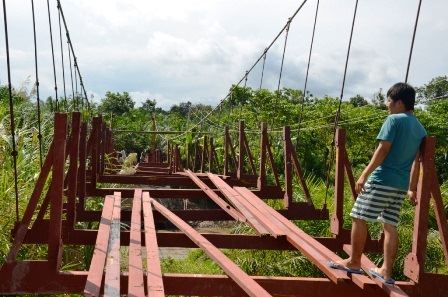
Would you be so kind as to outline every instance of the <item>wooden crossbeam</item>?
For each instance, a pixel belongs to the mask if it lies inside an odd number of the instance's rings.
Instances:
[[[208,172],[208,176],[215,185],[234,206],[247,218],[247,222],[251,225],[258,234],[263,235],[269,234],[275,237],[284,235],[283,231],[274,224],[262,213],[254,207],[248,202],[237,192],[226,183],[218,176]]]
[[[105,270],[104,296],[113,297],[119,297],[120,295],[120,243],[121,201],[121,193],[115,192],[114,194],[115,198],[112,219],[110,230],[109,238],[109,242],[107,252],[107,258]]]
[[[109,241],[109,236],[111,225],[114,206],[115,196],[111,195],[105,196],[105,199],[101,219],[95,246],[94,252],[90,266],[84,291],[84,296],[99,296],[100,292],[101,285],[106,257]]]
[[[129,273],[128,292],[129,296],[145,296],[144,287],[144,282],[142,262],[141,230],[141,220],[142,198],[142,189],[135,189],[132,208],[129,249]]]
[[[276,224],[285,232],[288,241],[294,246],[322,271],[335,283],[340,279],[349,279],[346,273],[340,270],[330,268],[327,263],[329,261],[337,261],[342,259],[339,257],[306,233],[297,226],[281,215],[257,197],[249,190],[243,187],[235,187],[235,190],[256,207],[268,212],[274,220],[277,220]]]
[[[157,297],[161,297],[165,296],[164,288],[161,270],[156,231],[150,198],[149,192],[143,192],[143,207],[144,221],[145,241],[146,247],[147,269],[147,290],[149,296]]]
[[[246,217],[227,203],[212,190],[203,182],[190,170],[184,170],[187,174],[208,196],[220,207],[236,220],[238,221],[245,222],[247,221]]]
[[[183,232],[213,260],[224,270],[226,274],[230,277],[250,296],[256,297],[271,296],[271,295],[242,270],[233,262],[229,259],[217,248],[190,226],[162,205],[153,199],[149,199],[154,207],[158,211],[168,219]]]

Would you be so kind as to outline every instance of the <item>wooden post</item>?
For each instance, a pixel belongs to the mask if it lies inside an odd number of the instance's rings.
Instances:
[[[48,259],[50,267],[56,272],[59,271],[62,254],[62,219],[63,197],[64,174],[65,162],[65,155],[67,131],[67,114],[56,113],[55,116],[54,139],[55,148],[53,152],[52,186],[51,199],[49,232],[48,245]]]
[[[284,158],[285,184],[284,205],[286,209],[292,205],[292,170],[291,151],[290,153],[291,148],[286,141],[290,139],[290,127],[286,125],[283,129],[284,147]]]
[[[418,203],[416,207],[414,225],[414,229],[412,247],[412,252],[405,258],[404,274],[414,281],[418,283],[421,277],[425,272],[425,265],[427,245],[428,222],[430,205],[431,185],[434,172],[431,169],[431,163],[433,163],[435,144],[435,137],[426,137],[422,142],[420,149],[421,151],[421,163],[417,194],[418,199]]]
[[[337,235],[341,232],[343,224],[343,211],[344,189],[344,157],[346,133],[345,129],[337,129],[335,137],[336,157],[335,174],[335,183],[334,206],[334,212],[332,216],[331,224],[330,229],[333,234]]]

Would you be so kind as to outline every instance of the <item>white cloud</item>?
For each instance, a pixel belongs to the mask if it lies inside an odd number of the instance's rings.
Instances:
[[[136,102],[154,97],[160,107],[167,108],[185,100],[215,104],[226,95],[231,85],[238,82],[270,43],[301,3],[294,0],[275,1],[237,0],[192,1],[169,0],[165,1],[143,0],[128,1],[108,0],[85,1],[66,0],[62,4],[86,88],[99,100],[107,92],[130,92]],[[418,3],[401,0],[393,1],[379,0],[359,2],[346,83],[345,98],[358,94],[369,97],[380,88],[386,89],[396,81],[404,80],[412,34]],[[340,92],[355,1],[321,1],[309,74],[308,89],[317,96],[329,95],[337,97]],[[419,86],[438,76],[447,74],[448,64],[445,58],[448,50],[448,39],[444,38],[448,27],[448,21],[444,14],[448,9],[448,2],[443,0],[431,0],[423,3],[410,72],[410,82]],[[282,86],[303,89],[315,11],[316,1],[308,1],[291,24],[282,76]],[[13,85],[21,84],[28,76],[34,77],[34,60],[30,4],[10,0],[7,4],[9,24]],[[54,94],[54,82],[49,37],[46,1],[36,1],[36,23],[38,34],[39,75],[41,84],[42,97]],[[277,89],[284,39],[282,34],[267,55],[263,86]],[[62,89],[61,66],[56,5],[54,0],[50,0],[55,48],[58,88]],[[0,34],[0,82],[6,83],[6,63],[3,30]],[[256,65],[247,82],[254,88],[258,88],[261,75],[261,65]],[[69,68],[65,65],[67,80]]]

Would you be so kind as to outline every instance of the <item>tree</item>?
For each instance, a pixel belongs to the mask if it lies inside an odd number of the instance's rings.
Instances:
[[[128,92],[123,92],[123,94],[118,93],[112,93],[108,91],[105,96],[107,97],[101,100],[101,104],[99,107],[100,111],[104,113],[112,113],[118,115],[122,115],[128,112],[134,108],[135,103],[130,96]]]
[[[170,108],[170,112],[173,113],[177,113],[183,117],[187,117],[190,109],[192,106],[192,104],[189,100],[187,103],[183,102],[178,105],[174,105]]]
[[[425,104],[430,104],[431,100],[446,99],[448,96],[448,76],[440,76],[433,79],[427,84],[421,87],[416,88],[417,94],[417,98],[418,102]]]
[[[154,113],[156,109],[155,107],[157,102],[156,99],[146,99],[146,101],[142,104],[142,108],[141,106],[140,109],[146,111],[148,113],[152,114]]]
[[[350,98],[350,102],[353,106],[358,107],[360,107],[368,105],[368,101],[362,96],[358,94],[359,95],[353,96],[355,97]]]
[[[385,110],[387,109],[386,104],[386,97],[382,91],[382,88],[380,88],[378,92],[374,93],[374,96],[372,100],[372,104],[376,107],[380,109]]]

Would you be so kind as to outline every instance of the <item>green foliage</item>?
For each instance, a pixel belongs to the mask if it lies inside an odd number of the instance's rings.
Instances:
[[[221,108],[206,118],[213,108],[209,105],[186,103],[180,103],[171,107],[169,112],[156,107],[156,99],[147,99],[141,108],[134,109],[134,102],[128,93],[107,93],[98,108],[103,115],[103,119],[113,126],[115,145],[117,150],[125,149],[127,153],[138,153],[151,147],[151,134],[117,131],[152,131],[152,116],[156,117],[157,131],[184,131],[191,128],[190,133],[173,136],[158,135],[155,139],[156,148],[166,151],[167,142],[193,145],[196,139],[201,139],[204,132],[213,137],[221,165],[223,161],[222,147],[224,140],[222,136],[225,125],[229,126],[234,148],[238,147],[238,121],[244,118],[249,146],[254,157],[260,156],[260,121],[274,126],[269,134],[276,169],[282,173],[284,164],[282,131],[276,127],[291,126],[291,135],[316,208],[327,206],[331,214],[334,191],[331,178],[327,194],[326,189],[327,167],[331,157],[335,115],[340,101],[332,97],[315,98],[311,95],[304,98],[302,90],[284,89],[274,91],[235,87],[230,97],[223,103]],[[385,97],[381,89],[375,94],[371,104],[359,96],[352,97],[349,102],[342,102],[339,126],[347,130],[347,153],[355,175],[359,175],[370,159],[377,143],[376,136],[387,114],[384,102]],[[14,91],[16,136],[18,150],[19,194],[19,213],[23,213],[39,171],[39,149],[36,104],[31,102],[33,91],[23,87]],[[443,98],[435,99],[445,92],[446,76],[432,80],[419,91],[426,99],[424,109],[416,109],[415,113],[430,134],[437,137],[435,161],[448,214],[447,188],[448,170],[448,101]],[[15,220],[13,166],[11,157],[12,145],[10,134],[9,91],[4,85],[0,90],[0,204],[0,209],[4,215],[0,216],[0,259],[6,255],[10,244],[9,232]],[[248,273],[268,275],[322,276],[319,270],[296,251],[252,251],[226,250],[225,254],[237,263]],[[181,273],[196,271],[198,273],[222,274],[222,270],[200,250],[195,250],[184,260],[166,259],[162,261],[163,271]],[[405,279],[402,273],[403,260],[411,248],[414,214],[414,208],[405,203],[399,228],[402,245],[393,271],[397,279]],[[433,212],[430,216],[428,244],[427,271],[447,273]],[[88,267],[93,248],[68,247],[64,251],[64,268],[77,268]],[[52,136],[54,101],[51,97],[42,105],[42,117],[43,153],[47,151]],[[298,225],[309,234],[316,236],[331,236],[328,221],[296,221]],[[21,251],[20,257],[31,254],[39,258],[46,254],[46,247],[30,245]],[[346,186],[345,227],[350,228],[350,219],[348,213],[353,202]],[[74,100],[68,98],[67,103],[60,100],[62,112],[76,109]],[[89,198],[87,202],[90,209],[101,209],[102,198]],[[294,201],[304,201],[303,193],[295,179],[294,184]],[[372,224],[370,228],[373,237],[378,237],[381,230],[378,224]],[[92,103],[92,111],[83,111],[83,118],[88,119],[97,108]],[[246,224],[240,224],[235,232],[249,232]],[[270,205],[278,209],[282,207],[281,200],[270,201]],[[377,263],[382,262],[381,255],[369,255]],[[246,159],[244,171],[250,172]],[[259,159],[255,158],[255,167],[259,166]],[[300,130],[296,127],[301,116]],[[280,176],[281,183],[284,177]]]
[[[358,94],[354,97],[350,98],[350,100],[349,100],[352,105],[356,107],[360,107],[368,105],[368,101],[364,99],[364,97]]]
[[[417,94],[417,98],[420,103],[431,105],[435,101],[442,99],[446,99],[448,96],[448,78],[445,74],[445,76],[440,76],[433,79],[427,84],[423,86],[416,88]]]
[[[135,103],[130,96],[128,92],[123,92],[123,94],[118,93],[112,93],[108,91],[105,95],[105,98],[102,99],[99,108],[100,112],[108,114],[111,113],[118,115],[122,115],[131,111],[134,107]]]

